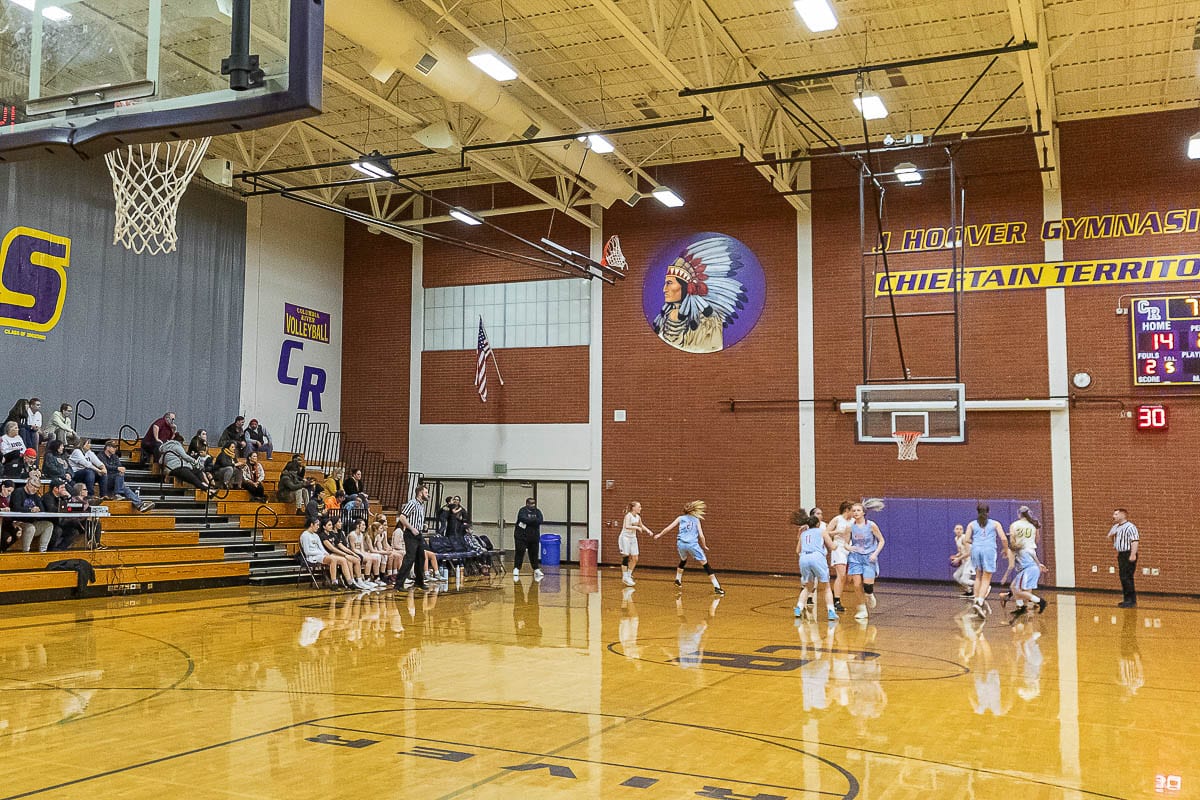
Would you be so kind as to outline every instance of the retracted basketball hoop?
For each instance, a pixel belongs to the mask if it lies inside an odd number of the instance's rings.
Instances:
[[[177,244],[176,221],[181,199],[195,173],[200,166],[212,137],[199,139],[123,146],[106,154],[105,159],[112,179],[116,211],[113,241],[138,254],[147,253],[154,255],[175,251]]]
[[[909,460],[918,460],[917,451],[917,446],[922,433],[918,431],[897,431],[893,433],[893,437],[896,441],[899,449],[898,460],[904,461]]]

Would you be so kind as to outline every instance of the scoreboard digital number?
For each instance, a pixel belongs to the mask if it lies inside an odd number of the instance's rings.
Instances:
[[[1200,383],[1200,295],[1182,296],[1134,298],[1132,302],[1132,336],[1134,359],[1134,381],[1136,385],[1190,385]]]

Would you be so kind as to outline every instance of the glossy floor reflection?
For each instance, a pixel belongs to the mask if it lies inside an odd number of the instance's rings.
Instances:
[[[949,587],[881,585],[879,606],[867,624],[793,621],[794,580],[730,576],[722,600],[696,575],[678,595],[667,572],[642,571],[636,590],[623,589],[615,572],[588,579],[566,570],[541,582],[479,579],[429,595],[335,595],[290,587],[246,588],[4,608],[0,631],[0,798],[355,798],[368,797],[475,798],[1007,798],[1198,797],[1200,755],[1200,604],[1187,600],[1143,598],[1140,609],[1117,610],[1108,595],[1052,595],[1048,612],[1008,626],[998,606],[987,623],[969,618]]]

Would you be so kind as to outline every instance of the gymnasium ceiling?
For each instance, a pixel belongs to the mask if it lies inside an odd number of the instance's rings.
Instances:
[[[520,74],[505,86],[512,96],[563,131],[594,130],[696,116],[705,105],[716,119],[710,122],[614,135],[617,152],[600,157],[625,172],[637,173],[644,192],[653,184],[657,165],[739,156],[754,161],[796,156],[832,143],[862,147],[862,121],[851,102],[857,91],[855,74],[783,85],[680,98],[679,90],[772,77],[801,75],[1001,47],[1010,42],[1035,41],[1036,49],[1000,56],[983,77],[988,57],[866,73],[866,90],[880,94],[890,115],[868,124],[876,147],[886,134],[963,134],[1020,128],[1048,131],[1045,165],[1054,167],[1053,122],[1191,107],[1196,105],[1200,3],[1136,0],[831,0],[840,23],[834,31],[812,34],[786,0],[405,0],[401,7],[462,53],[483,44],[498,51]],[[420,148],[412,135],[427,125],[446,120],[465,143],[487,141],[474,111],[439,97],[400,71],[382,83],[368,75],[362,48],[332,29],[326,28],[324,114],[305,122],[220,140],[214,149],[244,167],[266,169],[345,159],[366,151],[399,152]],[[528,203],[568,203],[582,199],[569,171],[525,147],[466,154],[470,172],[422,179],[425,189],[503,181],[530,188],[536,179],[558,177]],[[327,203],[367,196],[377,214],[399,213],[386,187],[368,188],[315,190]],[[758,167],[780,192],[801,187],[802,170],[794,163]],[[405,173],[458,165],[459,155],[441,154],[403,161]],[[294,185],[356,177],[344,167],[284,176]],[[967,97],[948,119],[942,121],[963,95]],[[1057,174],[1046,170],[1044,180],[1053,185]]]

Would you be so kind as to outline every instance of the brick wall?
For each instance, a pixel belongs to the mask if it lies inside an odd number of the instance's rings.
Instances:
[[[500,369],[505,383],[500,387],[494,366],[488,365],[488,402],[482,404],[473,383],[477,360],[475,350],[429,351],[422,354],[422,384],[421,421],[425,424],[515,424],[588,423],[588,347],[505,348],[499,354]]]
[[[409,366],[412,248],[407,243],[386,234],[371,234],[361,223],[346,221],[346,241],[343,339],[342,428],[346,439],[370,442],[372,449],[385,453],[389,460],[407,461],[408,443]]]
[[[647,525],[657,530],[666,526],[690,499],[705,499],[710,507],[705,527],[715,569],[776,570],[793,563],[787,512],[796,501],[798,437],[796,409],[730,414],[729,398],[795,397],[797,378],[795,303],[795,218],[793,210],[754,170],[736,161],[721,161],[661,170],[659,179],[686,199],[683,209],[666,209],[650,199],[631,209],[617,204],[605,213],[605,235],[619,234],[630,267],[627,280],[604,290],[604,380],[603,477],[615,483],[603,496],[603,520],[619,524],[627,501],[641,500]],[[698,355],[681,352],[660,341],[647,322],[642,309],[642,286],[649,260],[659,248],[689,233],[719,231],[745,242],[761,262],[767,281],[767,302],[756,328],[742,341],[720,353]],[[643,563],[665,565],[677,563],[673,536],[654,541],[640,542]],[[602,550],[610,560],[615,557],[618,528],[605,524]],[[628,422],[613,422],[614,409],[626,409]]]
[[[1192,548],[1175,548],[1168,558],[1166,542],[1189,537],[1188,516],[1179,503],[1195,495],[1196,470],[1191,455],[1200,450],[1200,391],[1184,387],[1133,387],[1130,317],[1114,314],[1122,295],[1200,291],[1200,281],[1067,291],[1069,368],[1086,369],[1095,377],[1092,387],[1080,393],[1071,414],[1077,578],[1079,586],[1113,588],[1118,582],[1106,569],[1116,561],[1106,535],[1114,506],[1126,506],[1142,534],[1140,566],[1161,569],[1159,576],[1136,576],[1139,589],[1194,593],[1190,578],[1200,567],[1200,554]],[[1063,125],[1063,216],[1188,208],[1197,207],[1195,187],[1200,183],[1200,165],[1184,157],[1187,140],[1196,130],[1194,113],[1173,112]],[[1120,239],[1066,241],[1065,259],[1200,253],[1200,234],[1182,234]],[[1170,418],[1169,432],[1137,432],[1133,420],[1119,417],[1120,403],[1129,409],[1142,402],[1166,404]]]

